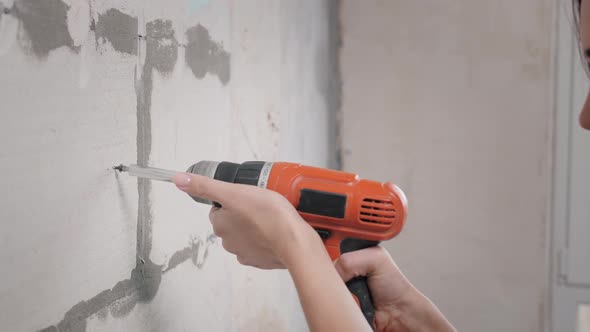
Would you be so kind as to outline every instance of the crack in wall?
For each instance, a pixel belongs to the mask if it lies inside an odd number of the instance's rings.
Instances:
[[[328,137],[330,151],[336,151],[328,160],[330,168],[337,169],[342,169],[343,165],[342,158],[342,139],[340,131],[342,119],[341,109],[342,99],[342,79],[340,69],[340,50],[342,46],[340,14],[341,3],[340,0],[326,0],[325,3],[327,16],[326,18],[328,30],[326,49],[321,49],[317,57],[317,68],[318,80],[320,83],[320,90],[325,100],[329,118]]]
[[[177,267],[177,266],[190,259],[195,266],[199,269],[203,267],[206,260],[208,256],[208,252],[210,245],[214,244],[217,237],[213,233],[204,240],[195,237],[191,239],[189,246],[185,247],[185,248],[174,253],[168,261],[167,267],[162,271],[165,273]],[[204,252],[202,257],[199,261],[199,256],[200,252],[204,247]]]
[[[145,63],[142,68],[135,67],[135,79],[137,126],[137,164],[149,166],[152,143],[151,107],[154,69],[166,77],[176,66],[179,48],[184,48],[186,64],[197,79],[203,79],[207,73],[217,76],[222,85],[227,85],[231,76],[230,56],[221,43],[213,41],[207,29],[199,24],[186,31],[188,42],[185,46],[176,40],[171,21],[159,19],[146,23],[146,36],[138,35],[138,19],[111,7],[90,24],[89,30],[94,31],[97,51],[99,46],[108,42],[117,52],[138,56],[140,43],[145,43],[146,49]],[[60,322],[39,331],[78,332],[86,331],[88,318],[94,315],[105,318],[108,311],[114,317],[122,317],[130,313],[138,303],[151,301],[155,297],[164,274],[190,259],[199,270],[203,267],[207,259],[209,247],[215,243],[216,236],[210,234],[206,239],[192,238],[188,246],[172,254],[165,268],[151,261],[153,215],[150,201],[151,181],[138,178],[138,200],[136,264],[129,277],[116,283],[114,287],[103,291],[89,299],[78,303],[67,311]],[[21,21],[18,34],[24,50],[41,60],[46,59],[53,50],[65,46],[79,54],[80,46],[75,46],[68,30],[67,17],[69,6],[60,0],[17,0],[11,9],[5,8],[0,2],[0,20],[2,14],[12,14]],[[204,250],[202,257],[199,261],[200,250]]]
[[[105,290],[88,300],[79,302],[66,312],[63,319],[58,323],[40,330],[42,332],[81,332],[86,331],[88,318],[96,315],[105,319],[108,312],[115,318],[124,317],[132,311],[138,303],[151,301],[155,296],[163,274],[168,272],[190,259],[197,268],[202,269],[207,259],[209,247],[215,243],[216,236],[211,234],[205,240],[196,237],[192,238],[189,246],[174,253],[168,261],[167,267],[164,271],[161,266],[147,260],[145,264],[140,263],[132,270],[130,278],[117,282],[113,288]],[[202,259],[198,260],[200,250],[205,250]]]
[[[168,41],[175,41],[172,21],[157,20],[146,23],[146,35],[150,37],[146,42],[146,58],[140,78],[136,79],[137,113],[137,164],[143,166],[149,166],[152,141],[151,126],[151,104],[153,84],[153,71],[157,70],[165,74],[169,73],[176,63],[177,57],[176,47]],[[151,183],[150,179],[138,178],[138,195],[139,199],[138,210],[137,241],[137,264],[146,262],[151,263],[149,257],[152,245],[152,226],[153,218],[150,199]]]

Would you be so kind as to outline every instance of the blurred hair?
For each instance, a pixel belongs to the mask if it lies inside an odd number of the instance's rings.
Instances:
[[[581,8],[581,4],[582,0],[572,0],[572,6],[574,27],[576,36],[576,42],[578,46],[578,50],[583,67],[588,77],[590,77],[590,66],[585,59],[587,59],[581,43],[580,24]],[[586,1],[590,1],[590,0],[586,0]]]
[[[583,0],[572,0],[573,17],[574,19],[575,26],[576,32],[579,38],[580,23],[581,5],[581,1]]]

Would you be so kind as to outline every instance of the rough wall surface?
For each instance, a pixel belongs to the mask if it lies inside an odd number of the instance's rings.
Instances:
[[[342,48],[341,68],[343,84],[343,167],[369,177],[397,182],[408,195],[410,213],[407,226],[400,236],[386,245],[401,267],[415,284],[435,301],[460,331],[542,331],[544,327],[548,273],[546,255],[550,168],[550,131],[552,114],[551,49],[554,3],[548,0],[456,1],[366,1],[344,0],[342,4]]]
[[[222,249],[207,220],[208,207],[197,204],[169,184],[144,181],[114,173],[112,165],[129,162],[181,170],[201,159],[234,161],[280,159],[323,166],[336,164],[332,121],[339,96],[333,67],[325,66],[335,54],[329,39],[334,33],[332,1],[150,1],[0,0],[0,198],[0,265],[4,267],[0,287],[0,329],[10,331],[299,331],[307,329],[295,292],[286,273],[258,271],[241,266]]]

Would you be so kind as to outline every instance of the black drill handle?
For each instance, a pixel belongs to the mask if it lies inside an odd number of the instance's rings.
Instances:
[[[368,278],[363,276],[354,278],[348,281],[346,284],[349,290],[357,299],[361,310],[364,316],[374,332],[376,328],[374,323],[375,313],[372,297],[368,284]],[[353,251],[360,250],[378,245],[380,242],[358,239],[347,239],[342,242],[340,248],[342,254]]]
[[[350,280],[346,284],[350,292],[357,298],[362,312],[367,321],[373,330],[375,330],[374,321],[375,312],[370,291],[368,287],[367,277],[358,277]]]

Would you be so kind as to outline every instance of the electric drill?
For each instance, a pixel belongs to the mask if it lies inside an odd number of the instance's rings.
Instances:
[[[187,172],[227,182],[258,186],[280,193],[296,208],[301,217],[315,229],[321,238],[332,260],[336,260],[343,253],[375,246],[381,241],[391,239],[400,232],[405,222],[407,211],[407,201],[403,191],[390,182],[382,183],[359,178],[356,174],[286,162],[273,162],[251,161],[242,163],[201,161],[188,168]],[[360,277],[347,282],[347,286],[353,295],[368,322],[374,329],[374,309],[366,277]],[[134,175],[169,181],[176,172],[133,165],[121,166],[115,168]],[[220,206],[219,204],[197,197],[192,198],[198,202]]]

